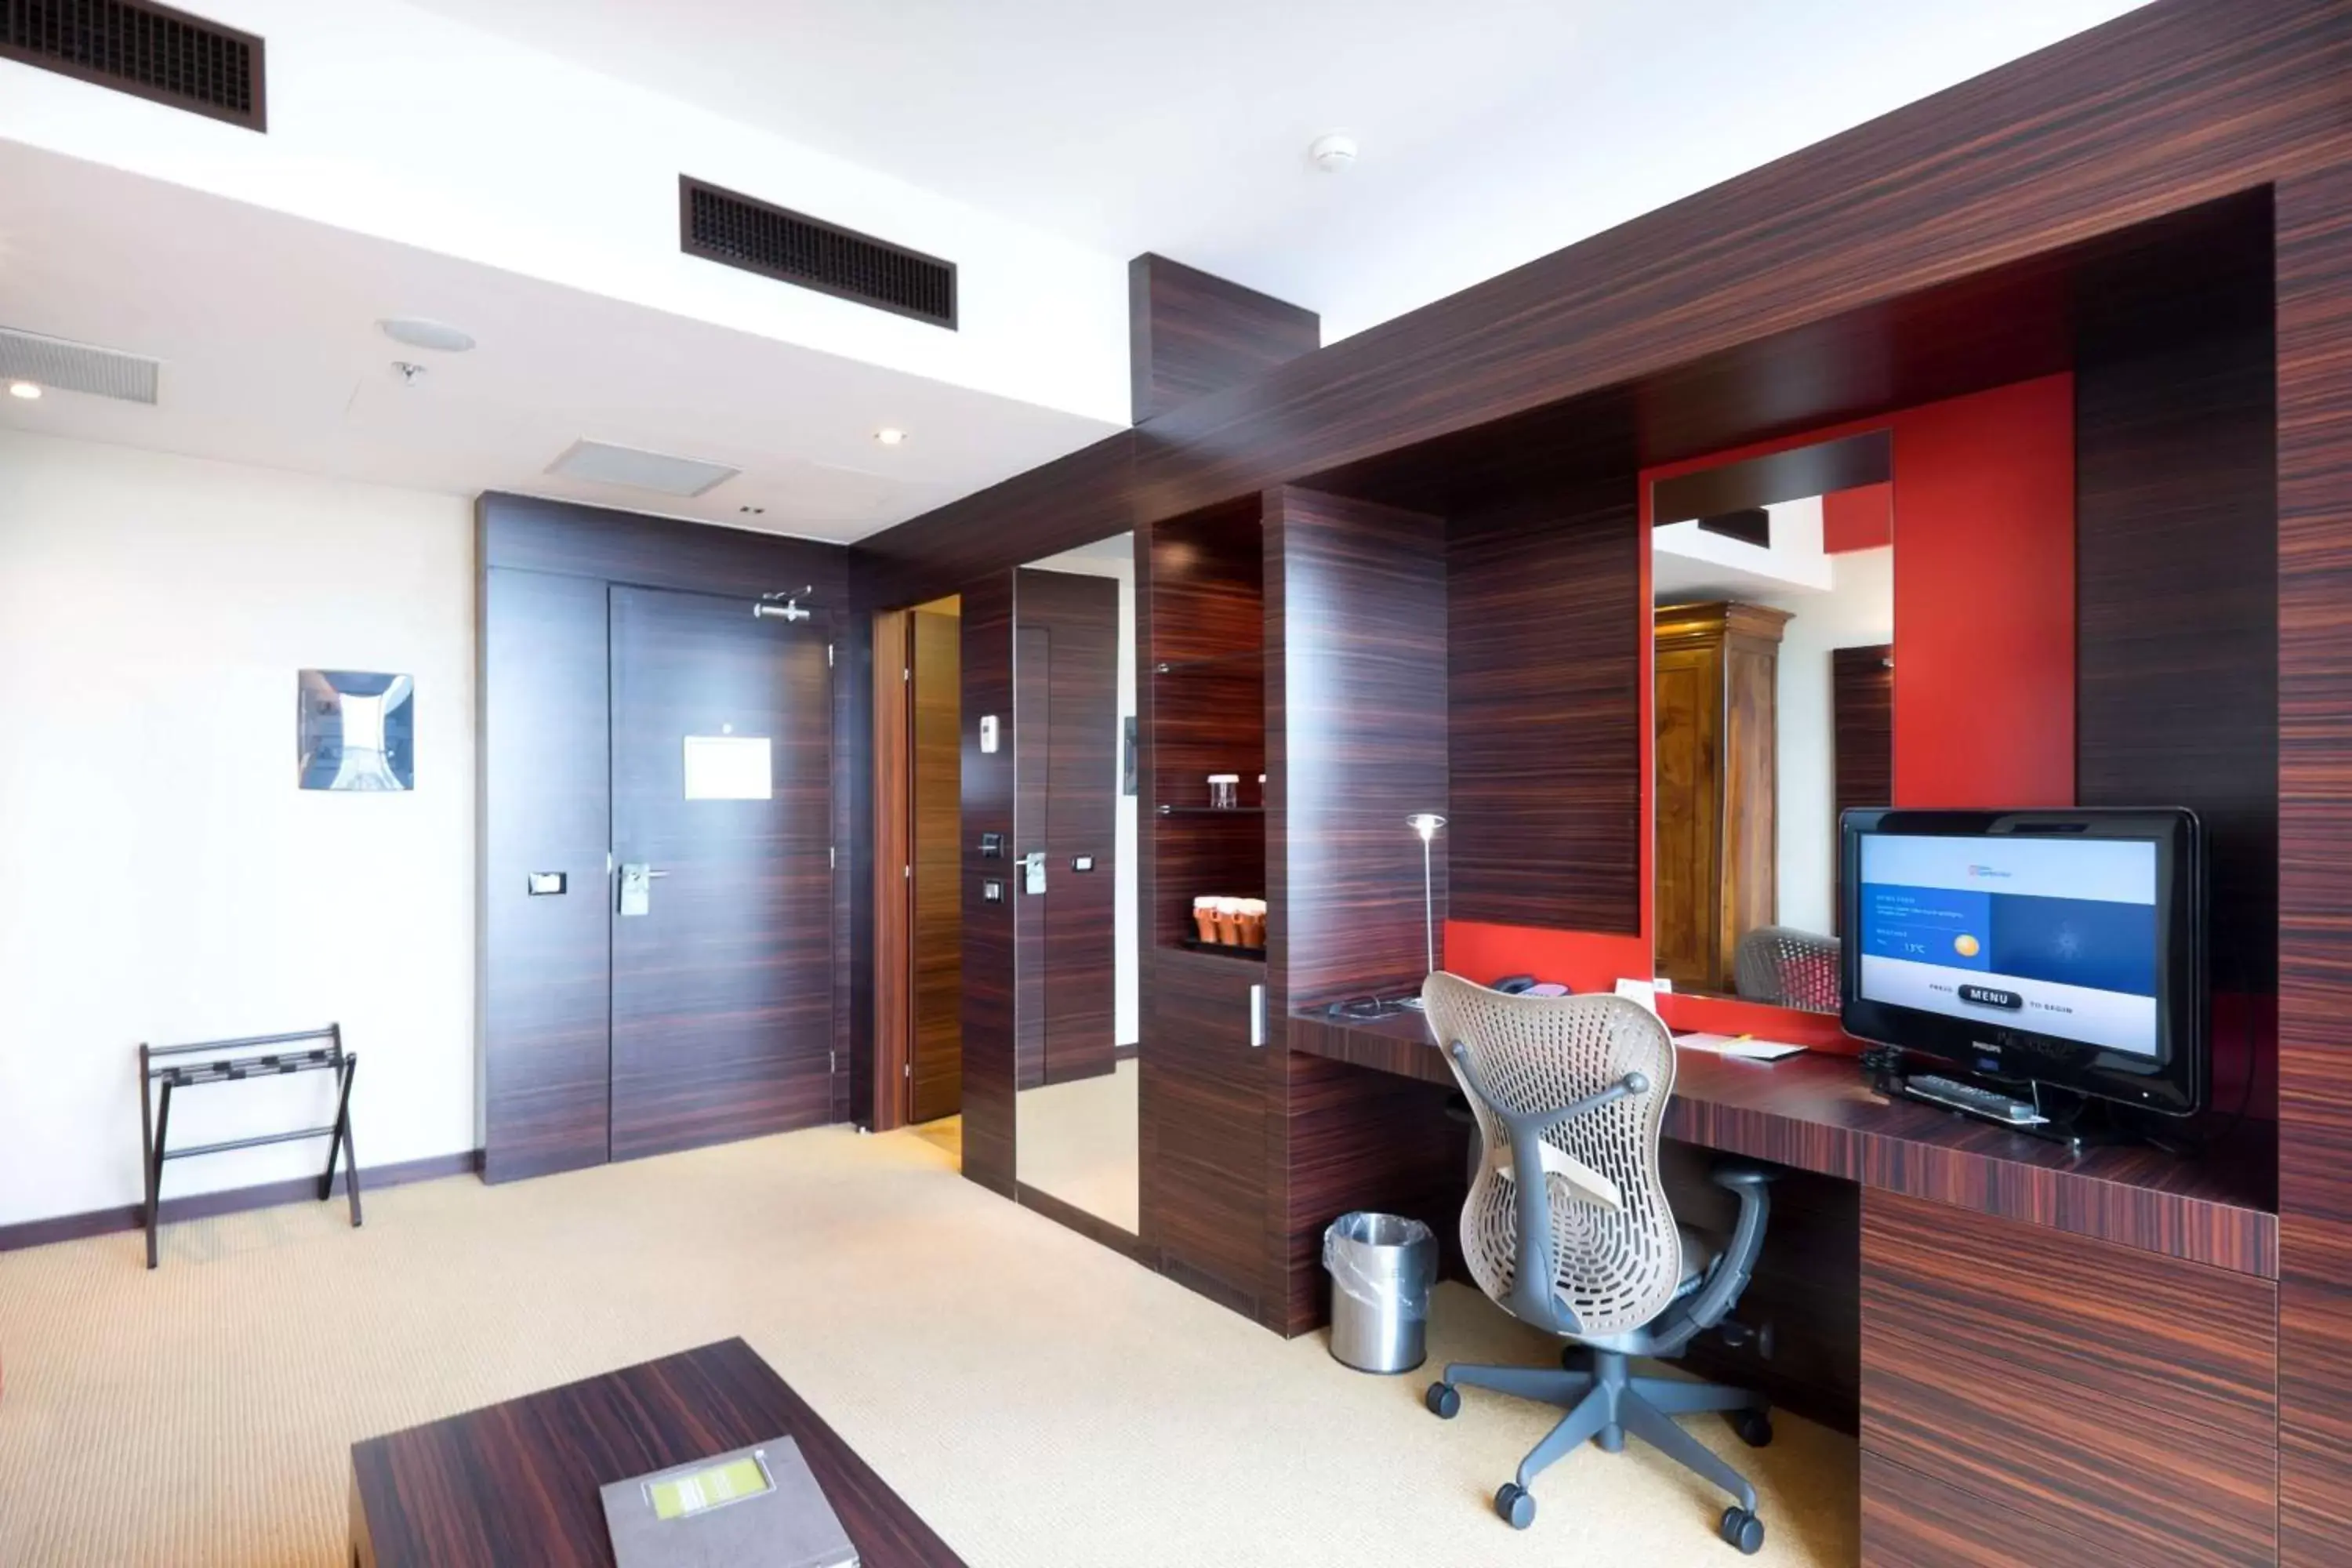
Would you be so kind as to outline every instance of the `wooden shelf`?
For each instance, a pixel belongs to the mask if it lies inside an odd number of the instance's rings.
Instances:
[[[1266,809],[1264,805],[1239,805],[1228,807],[1185,805],[1160,805],[1155,809],[1157,815],[1163,817],[1174,816],[1229,817],[1234,816],[1262,816]]]

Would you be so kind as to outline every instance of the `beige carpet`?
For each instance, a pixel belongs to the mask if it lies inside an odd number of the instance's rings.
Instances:
[[[1139,1114],[1138,1062],[1132,1058],[1117,1062],[1112,1073],[1024,1090],[1016,1097],[1016,1155],[1020,1180],[1132,1234],[1139,1230]]]
[[[945,1155],[911,1131],[874,1138],[829,1129],[490,1188],[462,1177],[372,1195],[364,1230],[347,1229],[340,1207],[307,1204],[166,1228],[163,1268],[146,1274],[132,1233],[0,1256],[0,1563],[14,1568],[280,1568],[344,1563],[350,1441],[730,1335],[743,1334],[973,1563],[1019,1568],[1230,1564],[1725,1564],[1742,1561],[1710,1533],[1723,1500],[1644,1450],[1580,1452],[1543,1478],[1536,1528],[1517,1535],[1487,1512],[1487,1497],[1548,1423],[1538,1408],[1471,1393],[1460,1419],[1441,1424],[1420,1408],[1421,1375],[1379,1380],[1339,1368],[1315,1337],[1286,1342],[955,1174]],[[1772,1540],[1759,1563],[1845,1564],[1856,1559],[1855,1452],[1848,1439],[1784,1416],[1776,1446],[1751,1456],[1712,1420],[1693,1426],[1757,1475]],[[1435,1355],[1541,1362],[1548,1351],[1476,1296],[1448,1286],[1434,1310]]]

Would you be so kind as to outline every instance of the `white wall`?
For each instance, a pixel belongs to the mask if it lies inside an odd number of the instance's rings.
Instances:
[[[1118,1044],[1139,1042],[1139,969],[1138,808],[1139,796],[1120,793],[1117,798],[1116,829],[1115,1024]],[[1117,538],[1030,563],[1036,568],[1114,577],[1118,583],[1118,700],[1122,738],[1111,759],[1115,786],[1123,777],[1123,730],[1126,720],[1137,714],[1136,600],[1131,534]]]
[[[1796,612],[1784,628],[1777,666],[1777,872],[1779,923],[1824,934],[1834,929],[1833,895],[1838,847],[1832,810],[1834,800],[1834,723],[1831,655],[1833,648],[1890,643],[1893,637],[1893,546],[1831,555],[1833,584],[1826,594],[1783,600],[1780,606]]]
[[[475,1147],[473,553],[469,502],[456,497],[357,486],[171,456],[0,431],[0,1225],[134,1203],[142,1192],[135,1046],[341,1024],[361,1060],[354,1089],[355,1142],[363,1169]],[[409,672],[416,678],[416,790],[394,796],[304,792],[296,789],[295,672],[305,666]],[[173,1108],[175,1144],[329,1121],[327,1074],[192,1090]],[[315,1173],[323,1141],[173,1163],[166,1196]]]

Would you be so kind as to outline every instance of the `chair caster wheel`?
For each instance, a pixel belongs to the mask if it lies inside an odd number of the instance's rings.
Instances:
[[[1736,1506],[1726,1510],[1719,1525],[1719,1533],[1726,1542],[1738,1548],[1743,1554],[1753,1555],[1761,1551],[1765,1538],[1765,1530],[1761,1521],[1753,1513]]]
[[[1441,1381],[1430,1384],[1423,1394],[1426,1409],[1443,1419],[1453,1419],[1459,1412],[1461,1402],[1458,1391],[1451,1384]]]
[[[1536,1512],[1535,1500],[1529,1492],[1514,1482],[1506,1482],[1496,1491],[1493,1506],[1497,1515],[1515,1529],[1523,1531],[1531,1527]]]
[[[1771,1443],[1774,1434],[1769,1413],[1761,1411],[1738,1411],[1730,1414],[1729,1421],[1735,1432],[1744,1443],[1752,1447],[1764,1447]]]

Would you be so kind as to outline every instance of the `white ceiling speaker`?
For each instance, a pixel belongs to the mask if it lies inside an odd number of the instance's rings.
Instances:
[[[469,333],[446,323],[417,317],[394,317],[383,319],[377,323],[381,331],[391,340],[407,347],[444,353],[465,353],[476,347],[476,341]]]
[[[1344,173],[1354,164],[1359,155],[1359,147],[1355,138],[1335,131],[1316,138],[1308,150],[1309,160],[1318,171],[1328,174]]]
[[[741,472],[739,468],[720,464],[638,449],[584,438],[574,443],[550,466],[549,472],[593,482],[618,485],[678,497],[698,497]]]
[[[25,384],[153,405],[158,401],[160,362],[150,358],[0,327],[0,383]]]

